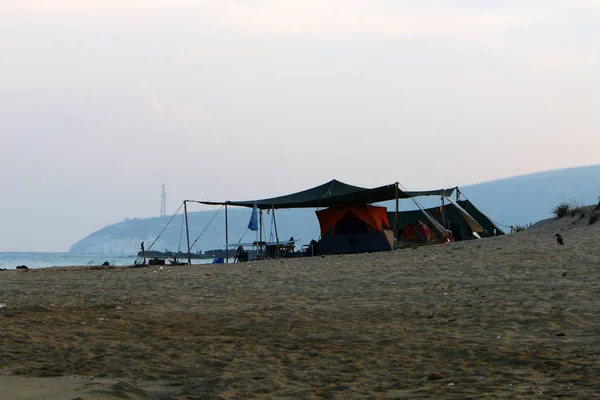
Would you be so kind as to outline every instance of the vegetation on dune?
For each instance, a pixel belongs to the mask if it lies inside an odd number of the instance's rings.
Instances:
[[[572,208],[571,203],[567,202],[562,202],[557,205],[553,208],[552,213],[556,219],[562,218],[569,214],[571,212]]]
[[[528,229],[532,226],[532,223],[528,223],[530,224],[520,225],[515,225],[514,228],[514,232],[520,232],[524,231]]]
[[[596,223],[600,217],[600,197],[599,195],[598,204],[590,211],[591,207],[582,206],[582,203],[574,200],[570,202],[562,202],[558,204],[552,209],[552,213],[555,219],[559,219],[569,215],[573,218],[579,216],[580,221],[589,215],[588,221],[590,225]],[[516,226],[515,229],[516,232],[527,229],[527,226]]]
[[[581,207],[574,208],[570,211],[570,215],[572,218],[578,215],[579,216],[579,220],[582,220],[586,215],[587,210],[585,209],[587,208],[579,206]]]

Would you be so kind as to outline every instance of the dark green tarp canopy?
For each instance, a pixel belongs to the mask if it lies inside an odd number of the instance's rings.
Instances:
[[[371,204],[396,199],[396,195],[400,199],[420,196],[441,195],[450,196],[455,189],[445,189],[429,191],[422,191],[408,192],[397,189],[397,183],[374,188],[366,188],[350,185],[336,180],[332,180],[324,184],[302,191],[282,196],[257,200],[213,202],[209,201],[197,201],[198,203],[210,205],[225,205],[247,207],[253,207],[256,201],[258,209],[322,208],[345,204]]]

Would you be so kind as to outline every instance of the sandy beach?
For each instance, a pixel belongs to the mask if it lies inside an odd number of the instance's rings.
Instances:
[[[228,265],[99,269],[80,267],[0,272],[0,349],[0,399],[224,399],[228,398],[349,399],[356,398],[389,399],[461,398],[466,399],[553,398],[600,398],[600,223],[593,225],[576,217],[544,221],[525,232],[490,239],[369,254],[276,260]],[[560,247],[553,236],[559,231],[566,243]]]

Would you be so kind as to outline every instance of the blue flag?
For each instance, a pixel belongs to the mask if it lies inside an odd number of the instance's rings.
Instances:
[[[255,200],[252,212],[248,226],[248,229],[254,231],[258,231],[258,213],[257,204]]]

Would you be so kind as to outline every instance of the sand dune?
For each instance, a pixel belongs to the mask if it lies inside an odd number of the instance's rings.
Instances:
[[[206,266],[97,270],[83,267],[1,272],[0,302],[8,305],[0,311],[0,399],[93,399],[328,398],[332,399],[381,398],[592,398],[600,393],[599,365],[600,343],[600,223],[589,225],[587,218],[570,217],[543,222],[528,231],[497,238],[382,253],[255,262],[226,266]],[[559,231],[566,243],[560,247],[552,236]]]

